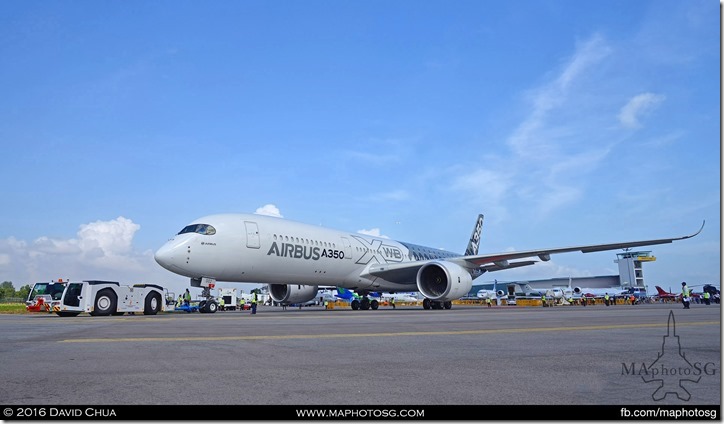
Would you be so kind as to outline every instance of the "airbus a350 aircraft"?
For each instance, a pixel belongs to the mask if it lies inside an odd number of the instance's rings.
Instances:
[[[695,236],[700,232],[683,237],[507,252],[480,255],[477,251],[483,215],[478,218],[465,255],[434,248],[372,236],[340,231],[269,216],[250,214],[220,214],[200,218],[185,227],[156,252],[155,259],[161,266],[174,273],[190,277],[192,286],[205,288],[203,295],[209,299],[200,308],[206,312],[215,312],[217,304],[209,294],[216,281],[239,282],[254,282],[268,284],[271,297],[277,302],[298,303],[315,298],[319,286],[336,286],[352,289],[363,296],[359,305],[360,309],[370,309],[365,295],[372,291],[395,292],[419,291],[424,297],[422,306],[426,309],[450,309],[454,300],[466,295],[471,290],[472,280],[483,273],[532,265],[536,260],[517,260],[532,258],[548,261],[552,254],[579,251],[584,253],[669,243]]]

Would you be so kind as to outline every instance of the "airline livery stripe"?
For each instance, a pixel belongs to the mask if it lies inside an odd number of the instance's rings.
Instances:
[[[359,333],[351,334],[347,333],[335,334],[279,335],[237,336],[180,337],[136,338],[105,338],[71,339],[62,340],[61,343],[99,343],[122,342],[178,342],[201,341],[235,341],[258,340],[282,340],[305,339],[325,339],[371,337],[436,336],[476,335],[495,334],[526,333],[564,331],[588,331],[622,329],[663,328],[667,327],[669,323],[646,324],[596,325],[591,326],[563,327],[521,328],[448,331],[419,331],[384,333]],[[676,323],[677,328],[681,327],[692,326],[720,325],[719,321],[704,321],[706,322]]]

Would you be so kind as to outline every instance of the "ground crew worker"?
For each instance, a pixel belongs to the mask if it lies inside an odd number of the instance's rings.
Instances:
[[[546,299],[545,295],[542,295],[541,298],[542,302],[542,306],[544,307],[547,306],[546,303]]]
[[[182,306],[184,302],[183,300],[183,296],[181,295],[179,295],[177,302],[177,306],[180,307]]]
[[[223,296],[219,296],[219,300],[220,310],[225,310],[225,302]]]
[[[394,297],[390,299],[390,303],[394,310],[396,308],[395,301]]]
[[[486,301],[487,307],[491,307],[492,305],[491,299],[489,297],[485,299],[487,300]]]
[[[634,305],[635,303],[635,297],[632,293],[630,297],[631,305]]]
[[[689,304],[690,306],[690,301],[689,297],[690,293],[688,286],[687,287],[686,282],[682,282],[682,301],[684,305],[684,309],[690,309]]]
[[[190,305],[191,297],[190,293],[188,288],[187,288],[184,294],[184,305],[188,306]]]
[[[605,293],[604,299],[605,303],[606,306],[610,306],[610,298],[608,294],[609,293]]]
[[[574,301],[572,297],[569,297],[568,301],[570,305],[573,305],[574,303]]]
[[[329,309],[328,301],[326,300],[325,299],[324,304],[325,309]]]
[[[253,294],[251,305],[252,310],[251,314],[256,314],[257,305],[258,297],[257,299],[257,294],[256,290]]]
[[[710,294],[707,290],[707,292],[704,292],[703,297],[704,297],[704,301],[706,305],[710,305]]]

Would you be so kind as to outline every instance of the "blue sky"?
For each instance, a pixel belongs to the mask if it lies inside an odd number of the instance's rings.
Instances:
[[[674,287],[684,279],[691,285],[720,282],[720,85],[719,3],[708,1],[350,1],[173,1],[5,1],[0,16],[0,125],[2,196],[0,239],[0,279],[19,285],[53,279],[109,279],[184,287],[186,280],[163,269],[151,259],[154,251],[189,222],[203,215],[226,212],[253,212],[265,207],[290,219],[351,231],[364,231],[462,253],[478,212],[486,214],[481,253],[680,236],[695,232],[705,218],[705,229],[697,238],[650,248],[658,260],[645,266],[646,283]],[[548,263],[482,276],[483,281],[617,274],[615,251],[590,254],[570,253],[556,256]]]

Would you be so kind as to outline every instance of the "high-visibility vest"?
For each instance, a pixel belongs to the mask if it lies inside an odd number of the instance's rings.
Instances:
[[[704,294],[704,298],[707,299],[711,298],[710,297],[710,296],[709,292],[705,292]]]
[[[607,293],[604,298],[608,301],[609,300],[609,296]]]
[[[257,302],[257,293],[255,292],[252,299],[252,304],[256,304]]]

